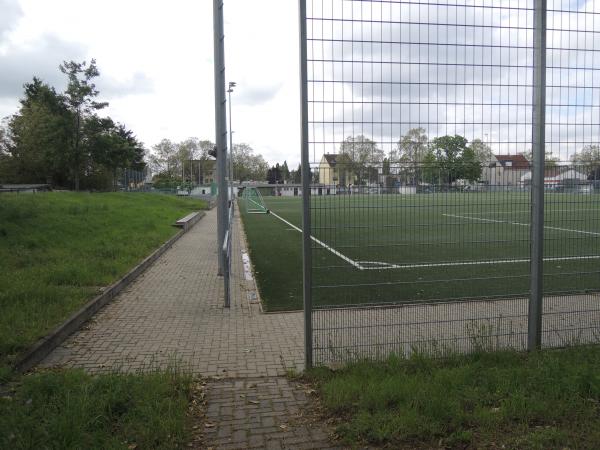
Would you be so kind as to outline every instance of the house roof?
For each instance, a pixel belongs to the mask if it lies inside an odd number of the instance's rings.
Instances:
[[[344,153],[339,153],[341,154],[324,154],[323,157],[326,161],[327,163],[330,167],[334,167],[339,163],[343,164],[347,164],[351,161],[348,155]]]
[[[526,170],[530,168],[530,164],[528,160],[521,154],[515,155],[495,155],[496,160],[506,169],[515,170]],[[511,164],[507,165],[510,161]]]
[[[337,154],[324,154],[323,156],[327,162],[330,166],[335,166],[337,162]]]

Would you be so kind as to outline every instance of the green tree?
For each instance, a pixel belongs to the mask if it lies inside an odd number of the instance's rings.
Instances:
[[[29,182],[51,182],[62,184],[67,181],[64,168],[66,161],[63,149],[69,145],[72,117],[64,103],[64,99],[49,85],[34,77],[32,82],[24,84],[24,96],[20,101],[21,106],[18,112],[9,118],[4,128],[3,150],[8,181],[20,183]]]
[[[481,178],[482,169],[482,165],[475,151],[472,147],[468,147],[464,149],[460,158],[460,169],[459,178],[467,180],[471,182],[475,182]]]
[[[160,142],[152,147],[152,153],[149,159],[151,167],[154,173],[162,175],[162,178],[165,178],[169,180],[175,180],[177,174],[177,147],[173,142],[168,139],[162,139]]]
[[[297,169],[291,171],[291,175],[292,183],[296,184],[300,184],[301,182],[301,164],[299,164]]]
[[[467,147],[468,140],[460,135],[450,136],[436,137],[432,142],[431,148],[435,154],[442,178],[442,182],[449,184],[460,178],[465,178],[465,176],[462,156]],[[474,161],[474,153],[470,151],[469,159]]]
[[[423,182],[431,184],[440,184],[441,180],[440,173],[441,175],[440,167],[436,155],[432,149],[428,148],[425,152],[422,162],[422,176],[421,178]]]
[[[387,176],[390,175],[390,159],[388,158],[384,158],[382,167],[382,171],[383,175]]]
[[[284,162],[282,166],[281,167],[281,172],[283,181],[288,182],[290,178],[290,172],[287,163],[288,162],[284,160]]]
[[[233,162],[233,169],[236,179],[240,181],[263,181],[267,179],[267,172],[269,169],[269,165],[262,156],[262,155],[254,153],[254,149],[249,145],[244,143],[234,144],[234,151],[232,152]]]
[[[421,165],[428,149],[428,137],[424,128],[419,127],[408,130],[406,134],[398,141],[396,150],[394,153],[398,159],[392,162],[398,163],[401,169],[401,175],[405,182],[412,185],[416,184],[421,177]]]
[[[116,123],[110,118],[100,118],[95,115],[86,120],[84,128],[84,145],[89,151],[93,163],[90,167],[100,166],[99,171],[106,169],[110,175],[112,189],[116,189],[119,169],[127,168],[142,171],[145,166],[144,157],[145,151],[143,144],[139,142],[131,130],[127,129],[123,124]]]
[[[469,147],[473,152],[475,158],[479,163],[481,165],[488,165],[493,159],[493,153],[490,147],[480,139],[475,139],[470,143]]]
[[[75,191],[79,190],[80,184],[80,175],[87,156],[82,146],[82,138],[85,121],[97,111],[107,106],[108,102],[98,102],[94,99],[100,94],[92,80],[100,75],[97,68],[95,59],[92,59],[89,65],[84,61],[80,63],[73,61],[64,61],[59,67],[61,72],[67,76],[68,80],[67,88],[63,95],[67,106],[73,115],[73,130],[68,149],[67,159],[72,172]]]
[[[356,183],[360,185],[368,181],[377,181],[377,168],[381,167],[384,157],[384,152],[378,148],[377,143],[363,135],[349,136],[340,144],[340,154],[348,156],[349,168],[356,178]]]
[[[589,179],[600,179],[600,145],[586,145],[578,152],[571,156],[571,160],[577,167],[577,169],[582,171],[587,175]]]
[[[99,75],[94,59],[89,66],[85,63],[65,62],[59,68],[68,78],[67,90],[59,95],[54,88],[34,76],[33,81],[24,85],[24,94],[20,102],[19,111],[4,122],[0,138],[1,176],[3,181],[23,182],[47,182],[63,186],[72,185],[78,190],[83,182],[86,188],[99,189],[114,186],[117,169],[143,167],[144,147],[124,125],[115,123],[109,118],[100,118],[94,113],[107,104],[94,101],[98,93],[92,80]],[[110,177],[113,183],[107,182]]]

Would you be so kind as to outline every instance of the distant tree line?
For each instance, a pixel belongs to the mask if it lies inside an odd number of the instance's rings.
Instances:
[[[424,128],[412,128],[398,140],[394,148],[386,155],[376,142],[362,135],[347,137],[340,145],[339,152],[336,156],[337,164],[343,166],[346,170],[339,171],[339,184],[354,184],[381,183],[381,174],[388,188],[398,182],[408,185],[414,185],[419,183],[442,184],[451,184],[459,180],[474,182],[481,179],[483,168],[493,162],[494,155],[490,147],[480,139],[473,139],[470,143],[465,137],[458,135],[437,137],[430,140]],[[591,180],[600,180],[600,145],[587,145],[571,156],[571,161]],[[546,167],[556,167],[560,162],[558,158],[546,153],[545,163]],[[532,158],[531,150],[520,152],[529,162]],[[348,174],[352,174],[352,180],[346,179]]]
[[[290,171],[286,160],[281,165],[277,163],[269,168],[267,172],[267,182],[270,184],[301,184],[302,180],[302,169],[300,163],[297,168]],[[311,183],[318,183],[318,173],[311,170]]]
[[[153,174],[153,186],[157,188],[174,188],[178,186],[183,186],[208,183],[213,175],[215,160],[209,156],[209,152],[213,149],[214,145],[211,141],[194,138],[189,138],[181,142],[174,142],[168,139],[164,139],[152,147],[152,150],[147,159]]]
[[[68,83],[64,92],[57,92],[55,88],[36,77],[25,85],[18,112],[4,119],[0,128],[0,183],[47,183],[76,190],[85,189],[115,189],[121,172],[128,169],[141,171],[145,168],[144,147],[131,130],[109,117],[103,117],[98,114],[109,103],[97,101],[99,93],[93,80],[100,75],[94,58],[90,63],[84,62],[65,61],[58,68],[67,77]]]
[[[186,186],[202,184],[206,184],[216,180],[216,161],[210,154],[214,147],[214,143],[209,140],[203,140],[193,137],[180,142],[174,142],[168,139],[164,139],[153,147],[148,157],[148,161],[153,173],[153,185],[158,188],[173,188],[179,186]],[[270,167],[261,154],[257,154],[249,144],[242,143],[233,145],[233,150],[229,155],[232,159],[233,179],[238,182],[253,181],[260,181],[265,182]]]
[[[380,174],[384,176],[386,185],[392,185],[397,182],[413,185],[422,182],[437,184],[450,184],[461,178],[472,182],[478,180],[481,176],[483,165],[489,163],[493,155],[490,147],[477,138],[471,142],[459,135],[437,137],[430,140],[422,127],[409,130],[396,144],[393,150],[386,155],[376,142],[362,135],[347,137],[340,145],[340,150],[337,156],[337,164],[346,168],[339,174],[344,178],[352,173],[352,180],[341,179],[339,184],[355,184],[362,185],[380,181]]]

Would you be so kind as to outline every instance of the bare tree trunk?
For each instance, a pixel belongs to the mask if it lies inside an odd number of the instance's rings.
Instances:
[[[76,117],[76,136],[74,148],[75,152],[75,173],[74,175],[75,191],[79,192],[80,184],[80,160],[79,156],[80,136],[80,112],[78,109]]]

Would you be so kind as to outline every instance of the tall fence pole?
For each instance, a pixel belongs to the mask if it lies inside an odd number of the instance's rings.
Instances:
[[[213,0],[213,22],[214,44],[214,71],[215,93],[215,125],[217,157],[218,198],[217,209],[217,228],[219,256],[218,259],[219,265],[218,274],[223,276],[225,269],[225,261],[221,251],[224,241],[227,224],[227,182],[226,178],[227,144],[226,107],[225,82],[224,34],[223,19],[223,0]]]
[[[305,369],[310,369],[313,365],[312,310],[312,288],[311,272],[312,268],[311,253],[311,237],[310,196],[311,175],[309,157],[308,124],[307,47],[306,0],[299,0],[300,38],[301,119],[301,167],[302,189],[302,200],[303,214],[302,218],[303,232],[303,293],[304,313]]]
[[[533,119],[532,153],[531,212],[531,262],[530,295],[528,317],[528,350],[532,351],[541,348],[542,315],[543,307],[543,260],[544,220],[544,183],[545,161],[545,120],[546,98],[546,33],[547,9],[546,0],[535,0],[534,19],[534,56]]]

